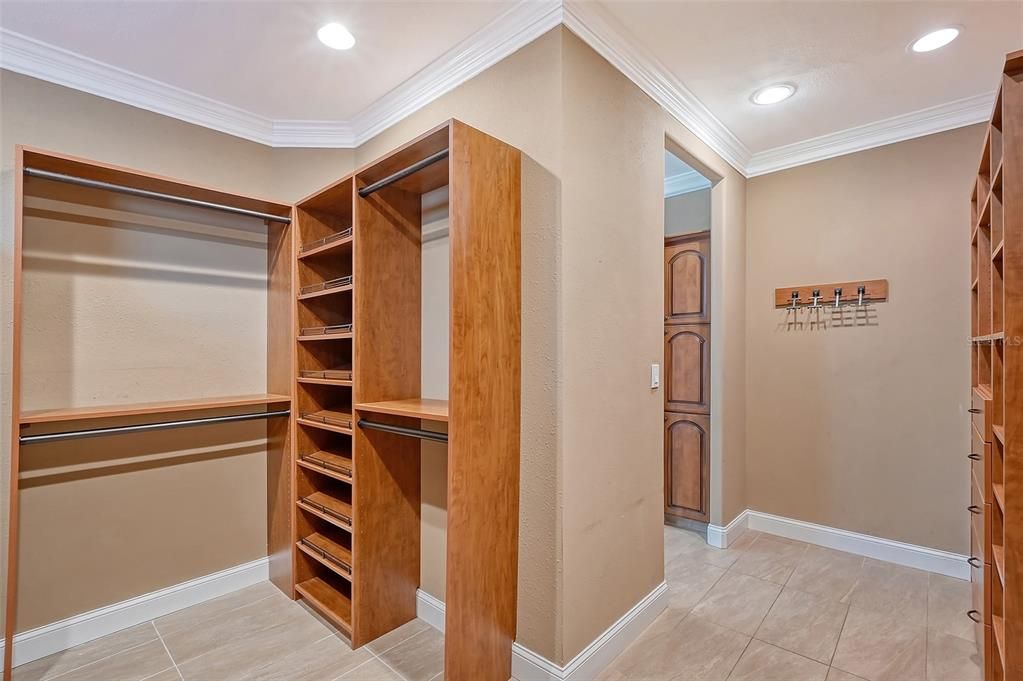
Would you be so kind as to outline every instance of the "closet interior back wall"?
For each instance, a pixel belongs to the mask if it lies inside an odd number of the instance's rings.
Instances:
[[[445,185],[422,196],[422,241],[421,392],[422,398],[448,400],[450,329],[450,255],[448,189]],[[447,448],[445,444],[423,440],[421,444],[421,574],[420,589],[443,601],[446,593],[447,463]],[[446,424],[423,420],[422,428],[446,431]]]
[[[25,186],[21,411],[267,393],[267,227],[261,220],[28,177]],[[18,631],[22,631],[267,556],[267,421],[255,420],[31,445],[22,451]],[[95,423],[70,421],[30,432],[96,427]],[[245,407],[203,412],[204,416],[246,412]],[[124,418],[103,426],[148,420]]]

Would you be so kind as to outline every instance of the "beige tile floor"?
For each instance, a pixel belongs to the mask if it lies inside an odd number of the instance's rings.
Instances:
[[[607,681],[981,681],[971,624],[965,615],[970,599],[969,583],[749,531],[727,550],[713,549],[695,532],[665,527],[666,578],[669,588],[669,607],[600,677]],[[354,652],[332,628],[300,603],[290,601],[268,583],[262,583],[16,668],[13,681],[398,681],[442,681],[443,636],[418,619]]]
[[[192,681],[443,681],[443,635],[421,620],[415,620],[355,652],[335,630],[301,603],[291,601],[267,581],[16,668],[14,681]]]
[[[727,550],[713,549],[695,532],[665,527],[666,580],[669,588],[669,607],[600,677],[604,681],[980,681],[981,673],[971,623],[964,613],[970,608],[970,583],[764,534],[747,532]]]

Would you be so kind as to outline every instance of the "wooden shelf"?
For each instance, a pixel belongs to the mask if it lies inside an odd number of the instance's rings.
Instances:
[[[300,342],[323,341],[353,339],[353,333],[351,332],[344,332],[346,333],[326,334],[310,336],[298,336],[297,339]]]
[[[286,395],[267,393],[157,402],[136,403],[25,411],[21,413],[20,423],[24,425],[91,419],[98,419],[151,415],[178,412],[249,406],[257,406],[290,403],[291,398]]]
[[[298,259],[303,259],[322,255],[336,251],[350,250],[354,237],[351,236],[346,238],[323,245],[298,254]]]
[[[352,471],[354,470],[351,456],[320,450],[312,454],[304,456],[300,455],[297,461],[299,466],[338,480],[349,483],[353,483]]]
[[[345,580],[351,581],[352,576],[351,571],[346,572],[342,563],[346,564],[350,571],[352,565],[352,555],[349,549],[320,533],[314,533],[299,541],[297,545],[300,550]]]
[[[351,617],[351,599],[334,588],[322,579],[315,577],[295,585],[295,590],[316,610],[336,627],[344,632],[350,637],[352,632]]]
[[[317,491],[299,499],[296,503],[302,509],[347,532],[352,532],[352,520],[353,516],[351,504],[331,496],[324,492]]]
[[[996,245],[992,252],[991,257],[992,262],[1001,258],[1004,244],[1004,239]]]
[[[1005,508],[1004,491],[1004,485],[995,482],[992,486],[992,491],[997,505],[1004,515]]]
[[[994,436],[998,441],[1004,445],[1005,441],[1004,426],[998,425],[994,425],[992,429]]]
[[[308,426],[349,435],[353,432],[351,426],[346,427],[342,425],[318,420],[314,417],[323,417],[331,419],[347,419],[350,425],[352,421],[352,415],[344,412],[329,410],[321,410],[310,414],[311,418],[300,415],[297,421],[300,425]]]
[[[366,403],[360,403],[355,405],[356,410],[361,411],[417,418],[443,422],[448,422],[448,400],[413,398],[409,399],[394,400]]]
[[[328,385],[342,387],[351,387],[353,384],[353,380],[320,379],[312,378],[298,378],[296,382],[307,384]]]
[[[1004,565],[1004,547],[997,545],[992,545],[992,553],[997,574],[1004,589],[1005,578]]]
[[[1004,620],[1000,615],[992,615],[992,627],[995,641],[995,645],[1003,670],[1005,665],[1005,631]]]
[[[991,387],[989,384],[981,384],[973,387],[973,391],[977,394],[977,396],[983,400],[993,400],[993,395]]]
[[[352,291],[355,287],[350,284],[348,285],[336,287],[299,295],[297,297],[298,300],[304,300],[342,293]]]

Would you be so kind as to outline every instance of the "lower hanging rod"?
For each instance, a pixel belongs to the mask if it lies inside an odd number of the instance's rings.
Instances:
[[[93,437],[133,432],[143,432],[199,425],[261,419],[290,415],[290,410],[272,411],[180,420],[80,430],[20,436],[18,441],[22,444],[27,444]]]
[[[160,200],[198,207],[210,209],[258,218],[265,220],[290,224],[290,217],[241,208],[234,206],[212,202],[122,185],[34,168],[27,167],[23,170],[25,175],[33,177],[93,188],[106,190],[129,195]]]
[[[358,190],[359,196],[364,198],[383,188],[399,181],[437,162],[447,158],[449,154],[449,149],[443,149],[423,159],[376,182],[370,184]]]
[[[363,428],[377,430],[390,433],[419,438],[419,439],[448,443],[448,435],[444,433],[389,424],[380,423],[361,419],[357,424]]]

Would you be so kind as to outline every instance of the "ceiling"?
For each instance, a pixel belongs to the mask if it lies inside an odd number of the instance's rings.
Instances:
[[[383,1],[379,2],[208,1],[92,0],[4,0],[0,5],[1,27],[271,119],[326,120],[349,119],[507,10],[512,1],[458,2]],[[328,50],[316,37],[317,28],[331,21],[343,23],[356,38],[356,47],[347,51]]]
[[[602,3],[610,15],[693,93],[753,154],[777,147],[957,100],[995,92],[1004,55],[1023,46],[1023,2],[971,1],[966,2],[900,1],[740,1],[626,2],[612,0]],[[927,32],[950,24],[963,27],[959,38],[943,49],[920,54],[907,51],[908,45]],[[797,95],[779,105],[756,106],[748,99],[756,89],[780,81],[797,85]]]
[[[0,4],[0,66],[275,146],[355,146],[563,22],[739,170],[753,175],[984,120],[989,115],[1003,54],[1023,46],[1023,2],[976,1],[958,2],[875,0],[728,1],[720,0],[520,0],[331,2],[176,0],[3,0]],[[948,47],[926,55],[907,52],[906,45],[930,29],[951,24],[962,26],[962,35]],[[351,51],[332,51],[318,43],[314,31],[328,20],[345,23],[358,41]],[[748,97],[757,87],[783,80],[798,86],[794,98],[772,107],[753,106]]]

